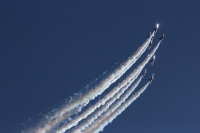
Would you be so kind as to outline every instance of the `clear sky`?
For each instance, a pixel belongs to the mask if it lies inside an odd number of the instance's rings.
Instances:
[[[31,1],[22,0],[1,0],[0,3],[0,133],[9,133],[15,130],[15,127],[51,107],[58,105],[60,101],[70,96],[98,77],[105,71],[110,69],[115,63],[119,63],[132,54],[145,40],[145,38],[158,21],[160,23],[160,27],[154,41],[154,46],[158,42],[157,38],[164,32],[166,36],[165,39],[156,53],[157,59],[153,66],[148,68],[148,73],[142,83],[144,85],[151,73],[155,73],[155,79],[146,91],[112,123],[105,128],[104,133],[121,132],[126,133],[130,133],[134,132],[139,133],[200,133],[200,90],[199,86],[200,62],[199,50],[200,16],[199,1],[189,1],[184,0],[180,1],[168,0],[163,1],[157,0],[153,1],[113,0],[38,0]],[[145,56],[149,53],[145,52]]]

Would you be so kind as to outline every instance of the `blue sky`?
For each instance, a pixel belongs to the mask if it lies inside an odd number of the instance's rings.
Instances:
[[[0,100],[1,109],[0,112],[0,132],[9,133],[14,130],[17,125],[24,122],[50,107],[58,105],[60,101],[70,96],[101,75],[104,71],[108,70],[116,63],[120,63],[133,53],[145,40],[145,38],[158,21],[160,23],[160,27],[154,41],[154,46],[158,42],[157,38],[164,32],[166,37],[157,52],[157,59],[153,67],[148,66],[148,71],[147,76],[142,82],[143,85],[151,74],[155,72],[155,80],[137,101],[136,101],[112,123],[105,128],[104,133],[116,132],[122,131],[126,133],[133,132],[142,133],[146,132],[153,133],[175,133],[179,132],[186,133],[190,132],[195,133],[200,132],[199,124],[200,120],[199,73],[200,75],[199,51],[200,13],[198,1],[189,2],[185,1],[140,1],[123,0],[125,1],[113,0],[108,1],[104,0],[99,1],[93,0],[82,1],[62,0],[58,1],[48,0],[22,1],[12,0],[8,1],[2,0],[0,2]],[[140,63],[145,56],[139,60]],[[149,51],[144,53],[147,55]],[[138,65],[136,64],[132,69]]]

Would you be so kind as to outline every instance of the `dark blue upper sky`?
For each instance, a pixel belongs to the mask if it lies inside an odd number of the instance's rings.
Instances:
[[[179,132],[186,133],[199,133],[200,129],[199,125],[200,121],[200,92],[199,85],[200,63],[199,50],[200,16],[199,1],[194,2],[168,0],[164,1],[155,1],[109,0],[78,0],[74,1],[70,0],[36,0],[32,1],[22,0],[1,0],[0,3],[0,103],[0,132],[5,133],[9,133],[19,124],[24,122],[50,107],[57,104],[62,100],[70,96],[98,77],[105,71],[110,69],[115,63],[119,63],[125,59],[135,51],[145,40],[146,35],[152,30],[157,22],[161,24],[154,41],[155,46],[158,37],[164,32],[166,37],[156,54],[157,59],[153,67],[149,67],[148,76],[153,72],[155,73],[155,80],[139,99],[133,103],[130,107],[111,124],[105,128],[104,133],[119,132],[130,133],[134,132],[141,133],[175,133]]]

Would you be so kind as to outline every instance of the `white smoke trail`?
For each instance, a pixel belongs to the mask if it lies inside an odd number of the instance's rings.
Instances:
[[[111,99],[103,106],[93,114],[88,119],[87,118],[85,122],[78,126],[70,132],[73,133],[80,133],[88,127],[100,116],[106,111],[107,111],[110,106],[118,99],[121,97],[124,92],[124,90],[125,90],[132,84],[130,83],[128,84],[123,88]],[[142,80],[143,76],[141,76],[134,85],[125,95],[129,96],[135,89],[137,87],[141,80]]]
[[[133,65],[144,52],[147,48],[151,40],[152,36],[156,33],[152,32],[154,33],[143,43],[141,47],[139,47],[135,53],[129,57],[126,61],[121,64],[119,68],[116,69],[113,73],[109,75],[104,79],[98,85],[93,88],[86,94],[80,97],[71,103],[70,103],[64,107],[59,110],[49,118],[48,117],[45,124],[42,128],[36,129],[35,133],[44,133],[49,130],[53,128],[52,127],[56,126],[63,118],[63,115],[67,116],[69,116],[75,113],[80,112],[82,108],[88,104],[90,100],[92,100],[99,95],[100,95],[113,83],[117,80]],[[77,110],[72,111],[74,112],[68,112],[73,109],[74,109],[77,108]],[[50,121],[53,119],[54,119],[54,121]],[[67,115],[66,114],[67,112]]]
[[[154,32],[142,45],[133,55],[128,58],[128,60],[127,60],[121,64],[119,68],[114,71],[114,72],[104,79],[103,80],[100,84],[96,86],[92,89],[86,94],[75,101],[71,103],[64,108],[60,110],[60,111],[56,113],[56,116],[61,116],[65,113],[74,108],[81,106],[81,107],[85,106],[90,102],[88,101],[92,100],[99,95],[101,95],[107,88],[124,74],[137,60],[143,53],[146,49],[151,40],[151,37],[154,36]]]
[[[80,121],[84,119],[89,115],[95,111],[95,110],[101,106],[102,106],[110,99],[114,96],[115,96],[114,99],[117,99],[117,97],[119,98],[124,92],[138,76],[141,73],[137,73],[137,76],[136,73],[138,71],[135,71],[129,75],[126,79],[126,80],[123,81],[117,86],[103,98],[96,103],[96,104],[92,106],[76,118],[74,119],[68,124],[64,126],[59,130],[56,133],[64,132],[72,127],[77,125]]]
[[[145,59],[137,68],[138,69],[134,69],[140,71],[144,68],[144,67],[149,61],[155,53],[159,47],[161,42],[160,40],[157,45],[155,47],[151,52]]]
[[[139,66],[121,83],[115,88],[110,92],[114,92],[110,94],[113,94],[111,95],[106,95],[105,99],[100,100],[95,106],[93,106],[90,108],[79,117],[70,123],[58,130],[56,133],[62,133],[74,126],[78,124],[79,121],[85,118],[90,114],[96,110],[94,109],[96,109],[102,105],[104,105],[106,101],[113,97],[117,92],[129,82],[132,78],[133,77],[138,73],[140,73],[145,66],[149,61],[155,53],[159,46],[161,42],[160,40],[157,45],[155,47],[151,52]]]
[[[126,100],[122,98],[122,99],[113,105],[111,109],[107,112],[98,120],[87,130],[83,133],[100,133],[98,132],[103,131],[104,127],[108,125],[110,123],[119,115],[134,101],[144,92],[150,83],[149,81],[145,86],[144,86],[137,92],[133,95],[122,105],[121,105],[123,100],[124,101]]]

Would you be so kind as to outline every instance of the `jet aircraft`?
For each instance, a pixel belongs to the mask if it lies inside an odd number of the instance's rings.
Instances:
[[[163,34],[159,39],[161,42],[164,38],[164,32]]]
[[[151,36],[151,32],[150,32],[146,38],[149,38]]]
[[[147,71],[146,68],[142,74],[142,76],[145,76]]]
[[[153,66],[154,61],[155,63],[156,56],[154,55],[150,61]]]
[[[150,84],[152,82],[154,78],[154,74],[152,74],[151,78],[149,80]]]
[[[159,24],[157,23],[155,28],[153,29],[156,33],[159,27]]]

